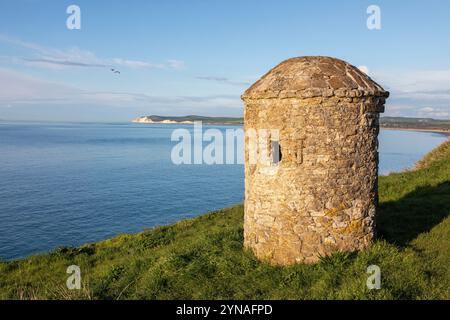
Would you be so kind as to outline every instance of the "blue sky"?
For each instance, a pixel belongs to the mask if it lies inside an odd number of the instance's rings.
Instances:
[[[127,121],[138,116],[151,114],[172,115],[195,114],[225,116],[242,116],[242,105],[239,96],[252,83],[276,64],[290,57],[306,55],[323,55],[341,58],[356,66],[365,66],[370,76],[391,92],[385,115],[450,118],[450,40],[450,1],[255,1],[251,0],[203,1],[188,0],[180,1],[121,1],[3,0],[0,5],[0,119],[99,121]],[[81,8],[81,30],[69,30],[66,26],[66,8],[73,3]],[[381,8],[381,30],[369,30],[366,25],[367,7],[373,3]],[[120,75],[110,72],[111,67],[120,70]]]

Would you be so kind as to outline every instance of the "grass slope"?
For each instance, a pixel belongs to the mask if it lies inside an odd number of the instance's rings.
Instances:
[[[243,206],[237,206],[133,235],[124,235],[108,240],[75,248],[62,248],[48,254],[36,255],[25,259],[0,263],[0,299],[248,299],[450,299],[450,151],[448,142],[431,154],[416,171],[393,174],[380,178],[380,205],[378,217],[378,239],[370,249],[359,253],[337,253],[313,265],[297,265],[289,267],[274,267],[256,260],[251,253],[243,250]],[[83,289],[70,291],[66,288],[66,268],[73,264],[81,266]],[[368,290],[366,286],[366,269],[371,263],[381,267],[382,285],[381,290]]]

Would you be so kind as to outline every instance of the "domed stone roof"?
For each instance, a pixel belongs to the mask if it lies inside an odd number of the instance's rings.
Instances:
[[[357,68],[344,61],[332,57],[314,56],[306,56],[288,59],[282,62],[263,76],[242,94],[242,99],[289,98],[295,98],[330,97],[334,96],[341,97],[358,97],[367,96],[388,97],[390,93],[385,90],[368,76]]]

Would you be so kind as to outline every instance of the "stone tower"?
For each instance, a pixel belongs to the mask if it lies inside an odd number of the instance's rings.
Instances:
[[[351,251],[360,250],[371,244],[375,231],[375,216],[378,199],[377,190],[379,113],[384,111],[384,103],[389,93],[354,66],[336,58],[311,56],[288,59],[272,69],[248,89],[242,96],[245,106],[244,116],[245,146],[245,199],[244,244],[259,258],[281,266],[300,262],[311,263],[336,251]]]

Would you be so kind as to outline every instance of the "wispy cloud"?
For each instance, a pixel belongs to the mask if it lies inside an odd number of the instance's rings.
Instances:
[[[52,64],[61,66],[65,66],[86,67],[109,67],[113,65],[98,64],[94,63],[75,62],[73,61],[61,60],[48,59],[42,58],[34,58],[36,59],[30,58],[23,58],[24,61],[32,63],[47,64]]]
[[[122,58],[101,58],[95,55],[93,52],[75,47],[63,50],[44,46],[34,43],[25,41],[2,34],[0,34],[0,42],[27,50],[29,57],[1,57],[8,60],[13,63],[24,63],[28,65],[32,65],[37,67],[48,68],[87,67],[97,68],[106,67],[119,67],[135,69],[169,69],[178,70],[184,68],[184,62],[179,60],[169,59],[160,63],[154,63],[147,61]]]
[[[173,59],[169,59],[166,61],[166,65],[171,68],[177,70],[186,68],[185,67],[185,62],[180,60]]]
[[[127,108],[126,107],[164,110],[172,112],[179,110],[190,110],[194,111],[209,110],[218,108],[239,110],[243,106],[238,95],[216,95],[194,96],[161,96],[132,92],[98,91],[83,90],[75,87],[52,82],[24,74],[20,72],[0,67],[0,105],[4,107],[13,107],[16,105],[42,105],[42,104],[59,106],[62,105],[92,105]]]
[[[370,72],[368,67],[363,65],[356,67],[361,71],[368,75],[369,75]]]
[[[429,95],[441,94],[450,95],[450,70],[433,70],[411,71],[405,71],[393,70],[391,71],[383,71],[373,72],[373,77],[382,82],[394,92],[405,95],[413,94],[422,95],[431,94]]]
[[[450,114],[450,112],[439,108],[428,107],[424,107],[419,109],[418,112],[421,117],[427,117],[444,118],[449,116]]]
[[[371,72],[371,77],[386,88],[391,94],[387,103],[386,113],[392,115],[402,115],[409,116],[445,118],[450,115],[450,70],[387,70],[383,71],[375,71]]]
[[[244,82],[234,81],[229,79],[225,77],[209,76],[197,76],[196,78],[200,80],[212,81],[220,83],[222,83],[235,86],[239,86],[241,87],[248,86],[251,84],[248,82]]]

